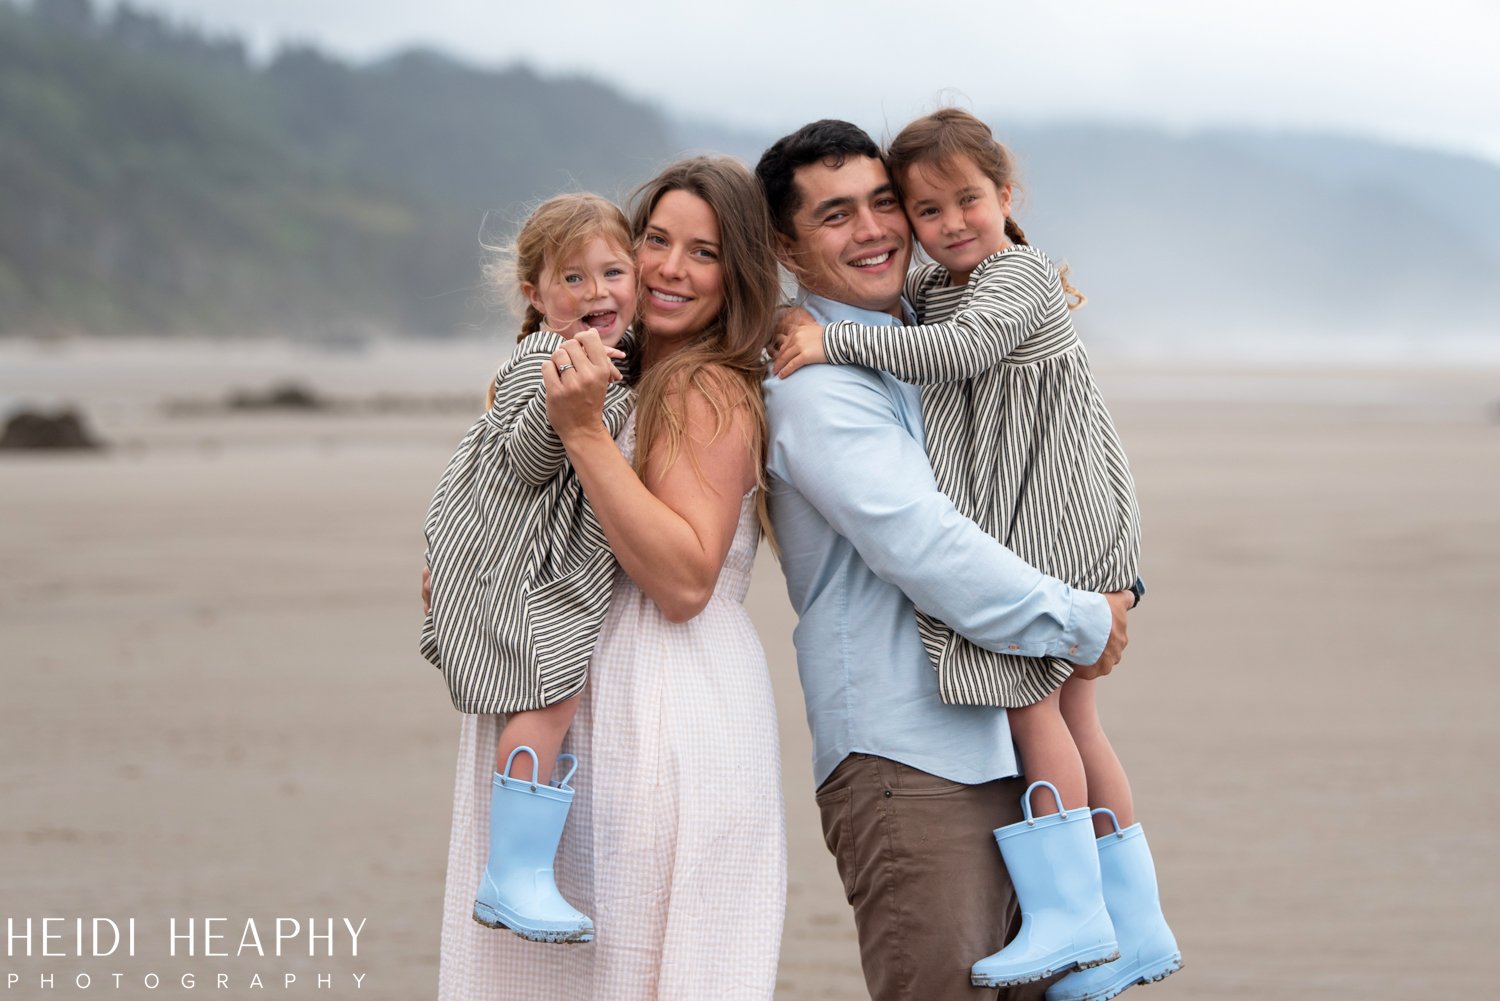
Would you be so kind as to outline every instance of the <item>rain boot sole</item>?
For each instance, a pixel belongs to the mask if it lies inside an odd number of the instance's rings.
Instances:
[[[1136,973],[1115,981],[1099,991],[1077,997],[1074,1001],[1109,1001],[1133,986],[1159,982],[1181,969],[1184,964],[1178,954],[1153,964],[1145,964],[1154,967],[1150,972]]]
[[[490,928],[510,931],[529,941],[562,944],[578,944],[590,942],[593,938],[593,928],[543,929],[524,926],[519,920],[508,918],[500,912],[476,900],[472,914],[473,920],[480,924]]]
[[[1007,987],[1030,983],[1077,969],[1086,969],[1106,964],[1119,959],[1121,954],[1113,944],[1109,953],[1085,954],[1081,957],[1065,959],[1054,966],[1015,977],[1000,978],[991,976],[971,974],[971,985],[978,987]]]

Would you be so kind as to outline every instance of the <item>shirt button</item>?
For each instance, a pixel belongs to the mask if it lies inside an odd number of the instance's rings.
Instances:
[[[1008,648],[1010,650],[1018,650],[1019,646],[1016,644],[1010,644]]]
[[[1078,647],[1075,643],[1070,649],[1070,654],[1076,655],[1078,651]]]

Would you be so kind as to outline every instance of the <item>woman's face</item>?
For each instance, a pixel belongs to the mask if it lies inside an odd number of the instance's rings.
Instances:
[[[644,325],[652,338],[678,339],[694,337],[709,328],[724,306],[723,271],[719,226],[715,212],[703,199],[690,192],[675,189],[661,196],[650,214],[637,253],[641,292],[640,307]]]

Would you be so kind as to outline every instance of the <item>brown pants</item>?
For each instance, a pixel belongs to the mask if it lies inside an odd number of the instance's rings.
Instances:
[[[972,1001],[1041,999],[1047,980],[999,992],[970,985],[970,966],[1001,948],[1015,933],[1020,917],[1013,890],[991,830],[1021,820],[1020,800],[1025,784],[1019,777],[967,787],[880,757],[855,753],[841,762],[817,793],[824,833],[854,912],[865,978],[872,1001]]]

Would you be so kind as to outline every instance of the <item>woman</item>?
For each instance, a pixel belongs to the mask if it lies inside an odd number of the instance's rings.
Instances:
[[[611,365],[596,337],[585,334],[561,347],[545,370],[549,413],[619,562],[609,610],[575,722],[564,747],[592,766],[575,779],[577,794],[555,867],[560,890],[595,923],[595,942],[577,946],[541,946],[472,922],[473,888],[485,858],[488,793],[496,743],[495,717],[464,716],[445,907],[440,998],[469,1001],[491,998],[769,999],[773,993],[785,894],[785,849],[775,714],[764,656],[742,604],[757,544],[764,424],[759,387],[777,290],[769,220],[754,175],[729,158],[695,158],[672,165],[637,192],[632,223],[637,244],[643,341],[638,361],[636,412],[616,444],[599,418]]]

